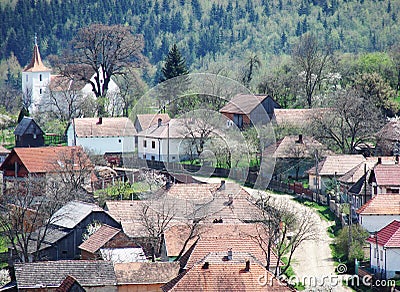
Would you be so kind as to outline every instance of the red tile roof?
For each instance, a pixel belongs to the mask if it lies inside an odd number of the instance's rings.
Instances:
[[[133,262],[129,263],[115,263],[114,268],[117,279],[117,285],[130,284],[164,284],[170,281],[178,275],[180,267],[178,262]]]
[[[383,164],[378,164],[373,170],[373,174],[374,172],[376,182],[378,186],[400,186],[400,165],[398,164],[389,165]]]
[[[68,170],[72,170],[72,165],[65,166],[71,160],[75,161],[74,165],[74,169],[91,168],[92,166],[89,158],[80,146],[61,146],[59,147],[42,147],[20,148],[14,148],[3,163],[1,167],[3,169],[17,156],[28,171],[30,173],[41,173],[61,171],[68,169]]]
[[[265,270],[262,264],[248,253],[233,253],[231,260],[226,260],[225,253],[212,253],[206,256],[202,261],[198,262],[195,266],[168,283],[162,287],[163,291],[254,291],[294,291],[273,277],[271,272]],[[249,261],[249,269],[246,271],[246,261]],[[260,277],[266,284],[260,283]]]
[[[103,225],[85,241],[78,247],[81,249],[90,252],[90,253],[94,253],[102,247],[110,240],[122,230],[115,228],[108,225]]]
[[[385,247],[392,248],[400,248],[400,221],[394,220],[389,224],[384,227],[380,230],[375,235],[371,235],[367,240],[368,242],[380,245]]]
[[[365,215],[400,215],[400,194],[380,194],[375,196],[356,211],[358,214]]]
[[[320,116],[331,110],[328,108],[314,108],[310,109],[274,109],[274,119],[278,126],[294,126],[299,128],[303,128],[310,124],[314,116]]]
[[[363,155],[328,155],[319,165],[319,175],[329,175],[334,176],[332,175],[342,176],[353,168],[361,163],[366,161]],[[307,172],[310,174],[315,174],[315,167],[314,167]]]

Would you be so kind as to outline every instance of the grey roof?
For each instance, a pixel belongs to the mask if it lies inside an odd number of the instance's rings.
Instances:
[[[58,226],[66,228],[74,228],[78,224],[91,213],[96,211],[105,212],[103,209],[94,204],[81,202],[77,201],[73,201],[68,203],[60,209],[54,214],[50,220],[52,224]]]
[[[15,130],[14,131],[14,135],[20,136],[25,134],[29,134],[44,135],[44,133],[42,130],[32,118],[28,117],[24,117],[17,126]]]
[[[71,231],[72,230],[67,230],[49,226],[45,236],[40,246],[39,250],[43,250],[51,246],[58,241],[68,235]],[[37,251],[37,247],[38,233],[43,234],[43,229],[47,228],[46,227],[42,227],[32,233],[32,239],[29,243],[28,248],[29,253],[33,253]]]
[[[55,287],[59,287],[66,278],[67,276],[71,276],[77,280],[83,287],[88,286],[110,286],[116,284],[116,277],[112,263],[108,261],[66,260],[57,261],[39,262],[33,263],[15,264],[15,274],[17,282],[17,287],[20,289],[34,287],[34,288]]]

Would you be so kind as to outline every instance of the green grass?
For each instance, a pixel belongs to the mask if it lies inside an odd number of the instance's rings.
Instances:
[[[296,201],[301,203],[316,210],[319,216],[324,220],[328,222],[331,221],[335,221],[335,215],[331,211],[328,206],[323,205],[303,199],[299,198],[295,198]]]
[[[286,270],[285,275],[288,279],[293,276],[295,276],[295,273],[292,267],[293,266],[288,266],[290,267]],[[297,291],[301,291],[305,290],[305,286],[300,282],[298,282],[294,287]],[[281,258],[281,260],[286,266],[288,263],[288,259],[285,257]]]

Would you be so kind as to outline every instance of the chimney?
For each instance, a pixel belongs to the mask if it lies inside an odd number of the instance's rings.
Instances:
[[[248,260],[246,260],[246,264],[244,272],[245,271],[246,272],[250,271],[250,261]]]
[[[232,260],[232,254],[233,256],[232,249],[228,249],[227,258],[228,260]]]
[[[160,118],[158,118],[158,126],[159,128],[162,124],[162,119]]]
[[[209,262],[205,262],[202,267],[202,269],[208,269],[209,267]]]
[[[220,185],[219,190],[225,190],[225,180],[221,180],[221,184]]]
[[[298,142],[302,144],[303,142],[303,135],[301,134],[299,134],[299,138]]]
[[[378,161],[377,164],[382,164],[382,158],[380,157],[378,157]]]
[[[102,123],[102,117],[99,117],[97,124],[96,122],[97,125],[101,125]]]

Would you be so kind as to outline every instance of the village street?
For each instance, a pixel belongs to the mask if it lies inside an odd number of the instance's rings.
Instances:
[[[352,291],[351,289],[343,286],[340,276],[336,274],[336,270],[329,246],[333,239],[328,236],[327,229],[330,225],[330,223],[321,219],[315,211],[313,219],[319,230],[319,235],[316,239],[304,242],[300,246],[296,251],[294,255],[294,260],[292,260],[292,265],[298,281],[302,282],[310,291]],[[286,200],[288,204],[293,204],[294,207],[300,211],[307,207],[293,200],[294,197],[288,194],[276,194],[269,192],[260,192],[260,191],[245,187],[246,190],[257,199],[261,195],[270,195],[282,200]],[[222,180],[219,178],[208,178],[196,177],[196,179],[208,182],[209,183],[218,183]],[[334,284],[331,290],[329,284]]]

